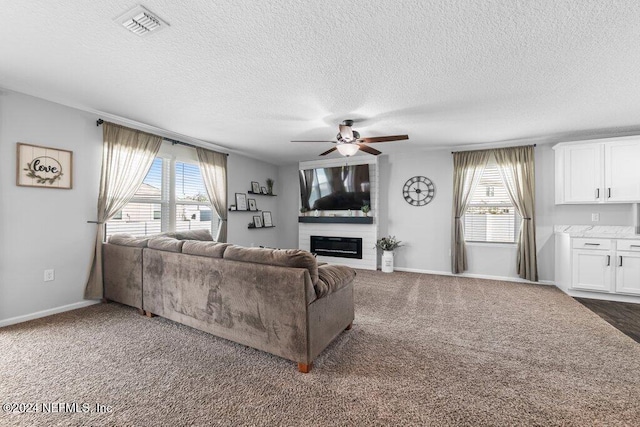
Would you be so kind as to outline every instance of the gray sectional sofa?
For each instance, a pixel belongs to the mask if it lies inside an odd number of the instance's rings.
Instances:
[[[313,360],[344,330],[350,328],[354,318],[353,286],[355,271],[349,267],[336,265],[318,265],[314,256],[306,251],[295,249],[283,250],[245,247],[203,240],[181,240],[180,236],[193,239],[204,237],[191,234],[185,236],[173,235],[142,239],[123,235],[113,236],[103,247],[105,298],[135,307],[147,313],[152,313],[238,343],[246,345],[297,362],[300,372],[310,372]]]

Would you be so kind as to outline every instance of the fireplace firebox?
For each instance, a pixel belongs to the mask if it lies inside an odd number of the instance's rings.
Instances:
[[[348,258],[362,259],[362,238],[337,237],[321,236],[310,236],[310,252],[322,256],[326,256]]]

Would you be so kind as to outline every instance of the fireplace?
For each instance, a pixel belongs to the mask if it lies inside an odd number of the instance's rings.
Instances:
[[[310,238],[310,252],[322,256],[362,259],[362,238],[339,237],[319,236],[312,236]]]

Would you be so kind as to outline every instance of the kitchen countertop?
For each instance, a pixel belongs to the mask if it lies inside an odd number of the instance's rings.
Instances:
[[[630,239],[640,239],[640,234],[635,234],[635,227],[631,226],[600,226],[578,225],[557,225],[553,227],[555,233],[568,233],[570,237],[601,238]]]

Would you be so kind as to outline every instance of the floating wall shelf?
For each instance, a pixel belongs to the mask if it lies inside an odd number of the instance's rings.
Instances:
[[[268,196],[275,197],[278,195],[272,194],[257,193],[251,192],[253,191],[248,191],[247,194],[255,195]]]
[[[360,217],[338,216],[333,217],[331,216],[322,216],[318,217],[312,216],[298,216],[299,223],[337,223],[360,224],[373,224],[373,217]]]

